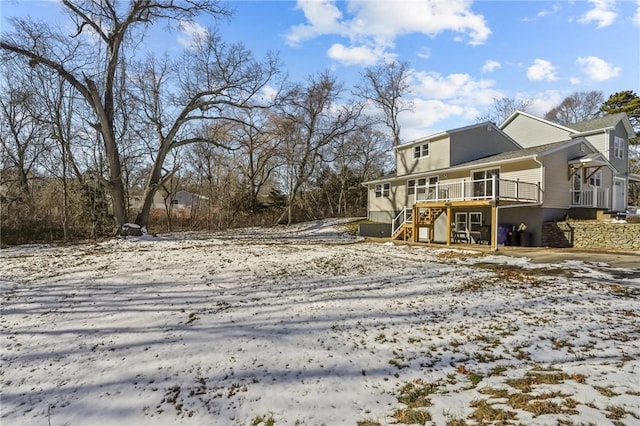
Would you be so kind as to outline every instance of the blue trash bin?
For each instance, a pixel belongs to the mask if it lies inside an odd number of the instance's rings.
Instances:
[[[497,243],[503,245],[507,244],[508,240],[509,233],[512,229],[512,225],[508,224],[499,224],[498,226],[497,239]]]

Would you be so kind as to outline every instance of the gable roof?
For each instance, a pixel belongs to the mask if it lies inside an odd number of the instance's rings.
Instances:
[[[499,127],[502,130],[512,121],[516,118],[521,115],[557,128],[565,131],[569,133],[575,133],[575,130],[557,123],[533,115],[519,110],[514,111]]]
[[[512,121],[518,116],[521,115],[557,128],[566,131],[574,137],[590,133],[596,133],[602,131],[614,129],[620,121],[622,122],[629,138],[635,137],[635,132],[625,112],[608,115],[594,119],[588,120],[566,125],[562,125],[527,113],[522,111],[517,110],[509,116],[499,127],[502,131]]]
[[[371,181],[363,182],[363,185],[371,184],[386,181],[412,179],[416,177],[440,174],[446,171],[470,169],[477,167],[498,165],[514,161],[548,155],[565,148],[579,143],[583,143],[588,146],[591,152],[585,155],[598,154],[596,149],[584,138],[572,139],[511,151],[501,153],[474,160],[451,167],[414,173],[412,174],[397,176],[398,175],[381,177]]]
[[[505,133],[494,123],[487,121],[485,122],[477,123],[465,126],[436,133],[406,142],[394,147],[395,150],[409,148],[414,145],[438,139],[457,133],[470,130],[475,128],[479,128],[484,126],[488,126],[492,129],[499,131],[512,143],[517,147],[521,149],[521,146],[509,136]]]
[[[625,112],[618,113],[609,115],[568,125],[571,128],[580,133],[587,133],[602,130],[613,129],[621,122],[622,122],[629,137],[634,137],[635,133]]]

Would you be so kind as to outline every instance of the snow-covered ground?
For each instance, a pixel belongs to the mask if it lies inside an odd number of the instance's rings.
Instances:
[[[150,238],[132,238],[72,246],[23,246],[0,250],[1,299],[1,425],[267,425],[380,425],[407,423],[446,425],[481,424],[640,425],[640,283],[638,270],[619,270],[600,263],[568,262],[542,265],[511,257],[470,251],[365,242],[344,234],[339,223],[329,221],[295,226],[244,230],[210,235],[180,234]]]

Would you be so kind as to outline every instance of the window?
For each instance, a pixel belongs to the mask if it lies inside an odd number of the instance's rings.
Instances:
[[[417,192],[420,193],[425,193],[426,178],[422,178],[417,180],[408,180],[407,183],[407,192],[410,196],[416,193],[416,181],[417,183]]]
[[[492,184],[492,177],[494,176],[499,177],[499,169],[490,169],[486,170],[478,171],[472,174],[474,189],[474,197],[481,197],[479,198],[491,197],[493,189]]]
[[[582,169],[578,169],[574,171],[572,187],[573,191],[573,204],[579,205],[581,201],[582,175]]]
[[[454,230],[457,232],[464,232],[467,228],[467,213],[465,212],[456,212],[455,215],[454,226]]]
[[[625,140],[622,138],[615,136],[614,137],[614,144],[613,153],[615,158],[624,159],[624,154]]]
[[[390,186],[389,182],[384,184],[376,184],[375,187],[375,194],[376,198],[387,197],[389,197],[390,190]]]
[[[483,224],[482,219],[482,213],[480,212],[470,212],[469,215],[469,227],[471,232],[479,232],[480,228]]]
[[[418,145],[414,147],[414,159],[418,159],[422,158],[429,157],[429,145],[427,142],[426,144]]]
[[[594,171],[591,169],[588,170],[588,175],[590,175],[589,180],[589,185],[593,187],[601,187],[602,178],[602,174],[601,170]]]

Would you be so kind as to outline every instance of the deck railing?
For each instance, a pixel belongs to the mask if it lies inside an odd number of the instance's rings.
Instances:
[[[413,210],[412,208],[405,208],[399,212],[394,219],[392,223],[392,230],[391,235],[393,236],[395,233],[403,224],[412,222]]]
[[[463,179],[457,182],[443,183],[436,183],[431,185],[415,186],[414,199],[415,202],[441,202],[460,201],[483,200],[506,200],[524,202],[532,202],[537,203],[541,201],[541,189],[539,184],[514,180],[502,179],[494,176],[490,179],[472,180]]]
[[[581,207],[610,209],[609,200],[609,188],[602,189],[595,187],[591,189],[581,190],[571,190],[571,207]]]

